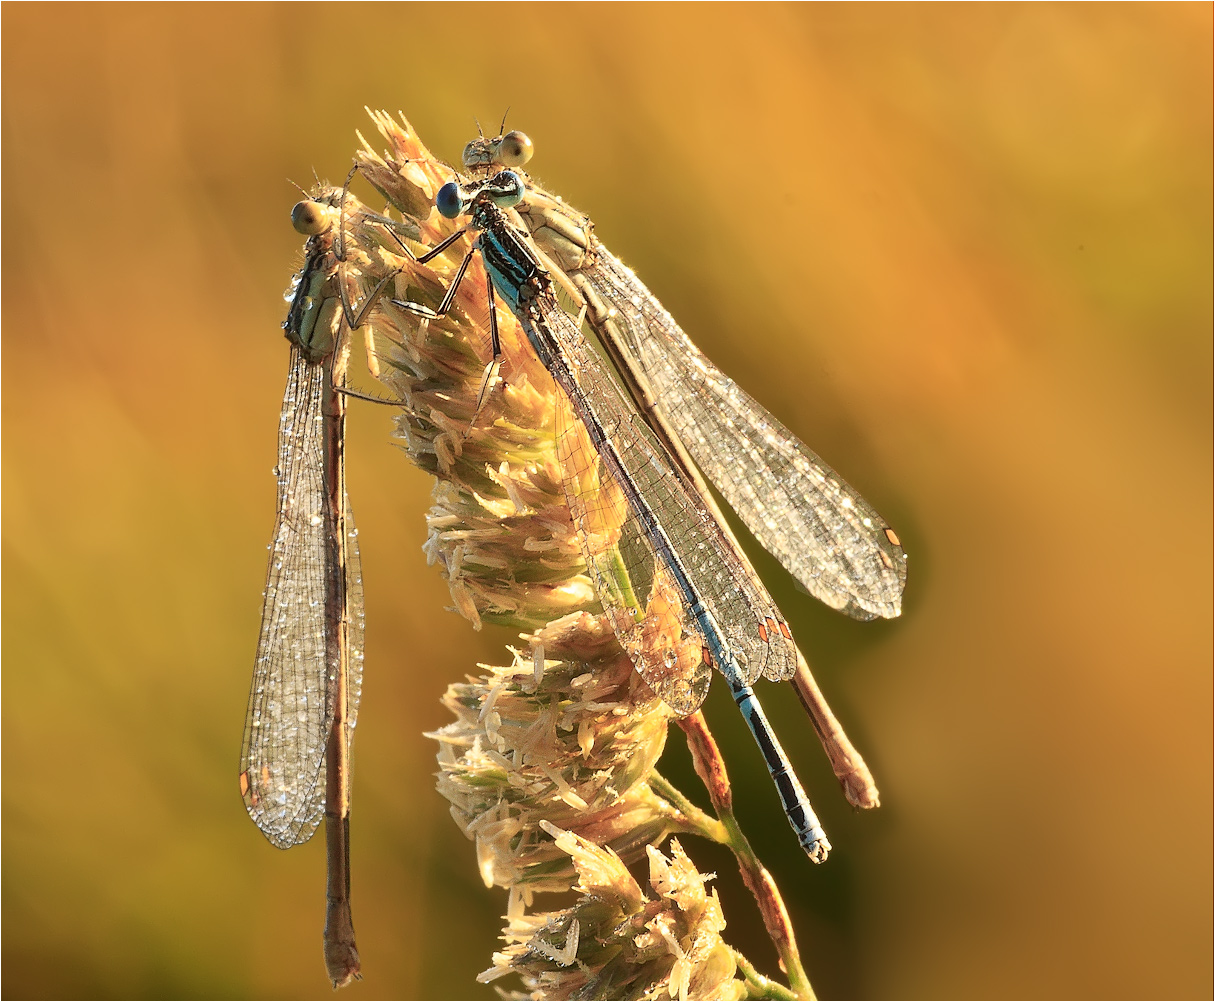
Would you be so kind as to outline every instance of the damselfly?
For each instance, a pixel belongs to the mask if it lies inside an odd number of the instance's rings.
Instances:
[[[734,537],[678,435],[654,386],[670,387],[672,401],[687,400],[689,409],[723,408],[730,437],[721,454],[728,455],[743,488],[734,492],[736,506],[747,513],[746,524],[772,526],[766,536],[781,530],[776,515],[790,511],[788,491],[771,492],[765,478],[790,466],[801,472],[806,497],[792,496],[792,503],[807,507],[796,530],[771,545],[779,555],[783,547],[791,547],[787,566],[815,569],[824,549],[836,542],[815,532],[814,508],[821,509],[827,522],[849,526],[862,542],[870,536],[870,574],[893,570],[897,581],[878,584],[889,598],[881,615],[898,615],[906,563],[896,535],[863,499],[769,413],[738,388],[702,355],[636,276],[607,252],[595,235],[590,219],[525,177],[528,192],[518,207],[504,211],[533,234],[532,249],[574,306],[570,311],[588,319],[644,418],[698,491],[730,540]],[[365,143],[359,160],[370,181],[409,219],[423,217],[430,203],[422,195],[422,177],[439,164],[420,143],[403,117],[400,125],[385,112],[369,112],[393,150],[386,160]],[[799,650],[797,671],[791,681],[807,711],[849,801],[860,808],[877,807],[880,798],[870,772],[829,707]],[[480,137],[465,148],[466,167],[476,174],[502,165],[514,168],[530,159],[533,144],[520,132],[490,139]],[[860,603],[827,594],[828,605],[843,606],[860,619],[870,615]],[[618,328],[630,318],[629,333],[648,349],[635,352]],[[718,440],[694,427],[693,441]],[[705,460],[711,471],[721,456],[711,454]],[[735,539],[741,563],[754,573]],[[829,554],[823,565],[829,569],[839,556]],[[593,277],[605,294],[601,297],[590,284]],[[774,498],[776,512],[766,510],[767,498]],[[763,463],[770,453],[777,453],[773,464]],[[841,578],[846,594],[853,586]],[[712,432],[714,414],[705,423]],[[730,485],[716,484],[726,494]]]
[[[900,615],[907,559],[895,531],[859,494],[780,422],[707,359],[642,282],[600,243],[588,218],[528,179],[526,196],[515,210],[530,232],[538,258],[584,313],[644,418],[729,533],[729,529],[699,475],[702,470],[759,541],[780,560],[805,589],[831,607],[862,620]],[[830,710],[799,651],[799,669],[792,679],[851,802],[860,807],[876,807],[878,798],[870,773]],[[501,167],[517,170],[532,157],[533,143],[518,131],[491,138],[479,137],[466,145],[462,162],[473,173]]]
[[[471,228],[477,235],[441,305],[435,312],[417,303],[394,301],[395,306],[432,318],[446,312],[474,254],[479,250],[490,277],[491,369],[501,359],[492,296],[502,295],[521,324],[532,347],[564,394],[558,408],[558,451],[563,463],[564,486],[589,574],[612,627],[645,681],[678,713],[692,713],[704,702],[713,666],[723,674],[762,751],[798,839],[814,861],[823,860],[831,847],[750,686],[758,677],[785,680],[797,671],[797,650],[776,607],[681,468],[619,390],[607,367],[557,302],[550,275],[528,240],[502,214],[524,196],[523,180],[511,171],[505,171],[466,190],[454,182],[440,190],[437,203],[443,216],[470,215],[470,223],[417,260],[430,260]]]
[[[343,273],[346,233],[340,218],[346,189],[332,187],[296,204],[291,216],[295,229],[308,236],[304,263],[286,296],[291,305],[283,326],[291,348],[290,369],[280,417],[277,467],[277,516],[270,554],[261,627],[241,752],[240,788],[248,813],[272,844],[283,849],[308,841],[325,818],[328,863],[324,956],[329,978],[337,988],[361,976],[349,902],[350,748],[357,716],[363,668],[364,611],[357,534],[346,491],[344,458],[345,386],[351,331],[359,326],[376,295],[370,296],[357,316],[349,304]]]

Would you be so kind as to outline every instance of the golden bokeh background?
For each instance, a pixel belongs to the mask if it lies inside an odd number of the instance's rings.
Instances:
[[[286,854],[272,849],[244,816],[235,771],[273,514],[276,422],[287,365],[282,296],[302,242],[287,221],[298,183],[346,174],[367,106],[403,109],[436,154],[456,159],[478,116],[491,129],[505,112],[536,141],[533,175],[592,216],[605,243],[634,268],[711,356],[863,491],[900,532],[912,560],[904,617],[893,623],[854,624],[817,606],[766,556],[758,563],[883,790],[882,810],[860,817],[844,805],[791,691],[761,689],[837,848],[819,869],[801,858],[742,725],[720,691],[707,709],[729,757],[745,823],[786,896],[819,994],[838,997],[1207,997],[1211,989],[1212,120],[1211,5],[439,6],[6,6],[3,10],[4,993],[8,997],[321,997],[322,839]],[[361,527],[368,612],[367,680],[355,754],[353,905],[366,976],[347,998],[492,998],[472,977],[490,965],[505,896],[480,886],[473,853],[433,789],[434,747],[421,733],[447,722],[437,698],[478,661],[502,661],[507,630],[471,631],[421,552],[430,481],[389,444],[391,410],[356,405],[350,423],[350,489]],[[732,941],[771,974],[776,960],[728,858],[693,843],[697,863],[718,873]],[[680,738],[671,737],[669,772],[694,790]]]

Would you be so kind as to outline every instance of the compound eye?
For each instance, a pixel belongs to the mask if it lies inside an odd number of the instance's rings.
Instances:
[[[315,201],[310,199],[301,201],[294,206],[291,213],[292,226],[300,233],[307,235],[314,235],[324,232],[330,225],[328,214],[325,208]]]
[[[505,167],[518,167],[527,163],[532,157],[534,150],[532,142],[522,131],[512,131],[501,138],[499,145],[498,162]]]
[[[455,219],[463,212],[465,202],[464,195],[457,182],[453,181],[444,185],[437,193],[435,203],[441,215],[449,219]]]
[[[489,194],[494,204],[500,208],[505,209],[512,208],[521,202],[526,190],[522,179],[512,171],[505,170],[498,173],[485,189]]]

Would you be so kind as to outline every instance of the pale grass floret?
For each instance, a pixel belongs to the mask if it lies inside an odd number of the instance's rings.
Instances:
[[[516,997],[551,998],[739,999],[745,997],[745,983],[735,978],[734,956],[719,935],[726,925],[716,894],[705,891],[706,876],[699,873],[676,839],[670,842],[670,856],[649,845],[649,894],[645,893],[616,853],[545,821],[542,826],[577,869],[579,900],[569,909],[531,914],[513,897],[504,939],[507,947],[494,955],[494,966],[477,977],[487,983],[509,974],[519,974],[529,994]]]

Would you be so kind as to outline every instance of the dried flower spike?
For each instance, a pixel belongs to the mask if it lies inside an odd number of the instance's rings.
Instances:
[[[735,978],[735,956],[719,935],[726,925],[716,893],[705,890],[706,876],[699,873],[676,839],[670,842],[670,857],[648,846],[650,897],[645,894],[616,853],[546,822],[542,825],[577,868],[579,900],[569,909],[528,915],[520,909],[508,916],[505,949],[494,955],[494,966],[477,978],[485,983],[510,974],[519,974],[531,998],[740,999],[746,997],[744,981]]]
[[[741,998],[759,985],[749,966],[723,943],[721,906],[676,841],[669,858],[654,848],[673,832],[701,834],[750,853],[734,821],[728,827],[698,811],[654,771],[673,713],[648,687],[601,614],[567,508],[554,434],[558,391],[512,315],[501,307],[496,316],[504,359],[497,381],[483,394],[489,350],[486,274],[474,259],[446,317],[427,320],[384,299],[372,315],[374,372],[407,407],[398,424],[398,439],[413,460],[436,476],[426,553],[443,570],[457,611],[473,623],[496,622],[529,630],[512,663],[450,687],[443,700],[456,720],[431,736],[440,742],[440,786],[462,831],[473,841],[483,881],[510,889],[505,948],[483,980],[517,972],[531,997]],[[379,243],[360,260],[358,281],[365,291],[392,275],[393,299],[438,306],[466,249],[462,240],[424,266],[402,254],[402,243],[416,254],[448,237],[454,226],[431,211],[435,192],[455,173],[432,157],[404,120],[373,112],[373,119],[391,149],[379,154],[364,139],[360,169],[421,241],[369,224]],[[646,603],[647,635],[670,636],[664,591],[657,586]],[[530,912],[536,893],[573,891],[582,895],[571,910]],[[790,929],[780,953],[793,981],[805,982]],[[625,868],[649,855],[651,898]],[[785,990],[766,982],[762,994],[779,996]],[[798,995],[811,998],[808,984],[798,984]]]

